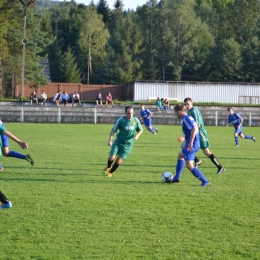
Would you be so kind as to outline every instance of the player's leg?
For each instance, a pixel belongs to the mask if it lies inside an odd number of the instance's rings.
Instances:
[[[109,170],[108,177],[112,177],[112,175],[117,169],[120,165],[124,159],[126,159],[130,152],[132,148],[133,144],[131,143],[122,143],[118,144],[118,155],[111,169]]]
[[[199,169],[199,168],[194,167],[193,161],[195,157],[196,152],[199,150],[199,146],[198,148],[193,148],[193,150],[191,151],[187,151],[187,146],[185,146],[183,150],[184,156],[185,154],[185,159],[186,167],[194,176],[202,182],[201,185],[202,186],[208,186],[210,184],[209,182],[203,174]]]
[[[2,206],[1,204],[0,208],[11,208],[12,206],[12,204],[0,190],[0,201],[2,202]]]
[[[208,138],[206,129],[202,128],[201,130],[200,128],[200,147],[203,151],[203,152],[212,162],[218,169],[217,174],[219,174],[225,171],[225,168],[222,166],[214,155],[214,154],[211,153],[209,149],[210,145],[209,140]]]
[[[238,132],[234,132],[235,143],[237,147],[238,145],[239,147],[238,136]]]
[[[243,139],[250,139],[254,141],[255,143],[255,137],[253,136],[245,135],[241,132],[240,131],[239,136]]]
[[[172,180],[168,181],[171,183],[175,183],[180,182],[180,178],[184,168],[185,163],[184,159],[184,155],[182,151],[180,151],[178,155],[178,157],[176,167],[176,171],[175,175],[172,179]]]
[[[203,163],[203,161],[201,160],[196,156],[195,155],[194,162],[194,167],[199,168],[197,167]]]
[[[204,148],[203,151],[204,154],[208,157],[209,157],[212,162],[218,169],[217,174],[220,174],[224,172],[225,170],[225,168],[223,167],[215,156],[216,155],[212,154],[208,148]]]
[[[9,151],[9,146],[8,137],[5,135],[1,135],[2,143],[2,152],[3,156],[7,157],[11,157],[19,159],[26,160],[33,165],[34,165],[34,161],[32,157],[29,154],[25,155],[20,153],[16,151]]]
[[[150,124],[154,133],[154,134],[159,133],[159,130],[155,127],[152,125],[152,118],[150,118]]]
[[[110,150],[110,154],[108,158],[107,165],[104,170],[104,173],[109,173],[109,172],[111,169],[113,163],[118,153],[119,148],[116,142],[116,140],[112,145],[111,149]]]
[[[155,130],[152,126],[151,121],[151,119],[146,119],[148,120],[144,120],[144,123],[147,130],[153,134],[156,134]]]

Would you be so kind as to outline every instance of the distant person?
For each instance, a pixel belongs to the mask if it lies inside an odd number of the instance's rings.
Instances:
[[[106,97],[106,108],[108,104],[111,104],[113,108],[114,104],[113,103],[113,99],[111,94],[110,91]]]
[[[96,97],[96,104],[98,107],[102,107],[102,95],[100,91]]]
[[[170,113],[170,106],[169,102],[167,98],[166,97],[163,104],[164,110],[168,113]]]
[[[180,182],[180,178],[182,174],[185,163],[187,169],[199,180],[201,181],[201,186],[205,187],[206,186],[210,185],[210,183],[199,169],[199,168],[194,167],[193,161],[195,157],[196,152],[200,149],[200,141],[198,127],[196,123],[192,117],[186,114],[186,110],[184,105],[180,104],[174,107],[174,112],[178,119],[182,119],[182,131],[185,137],[185,144],[181,151],[179,152],[178,157],[176,168],[176,175],[170,180],[166,182],[175,183]]]
[[[238,134],[242,139],[250,139],[256,142],[256,140],[254,136],[252,136],[244,135],[242,131],[243,118],[239,114],[234,112],[234,110],[230,107],[226,110],[229,112],[228,121],[226,127],[227,125],[227,128],[230,123],[234,123],[233,124],[235,130],[234,134],[236,147],[237,146],[239,146],[238,138]]]
[[[30,95],[30,102],[32,106],[32,103],[36,103],[36,105],[38,105],[38,101],[36,92],[34,90]]]
[[[41,103],[45,106],[45,103],[47,99],[47,93],[46,95],[45,90],[42,90],[42,92],[38,100],[38,104]]]
[[[67,105],[69,100],[69,95],[65,92],[67,91],[63,91],[63,93],[61,95],[60,99],[61,101],[64,105],[65,107]]]
[[[53,103],[54,101],[56,105],[59,106],[59,104],[61,96],[61,92],[59,89],[58,91],[55,95],[53,99]]]
[[[80,107],[81,105],[80,96],[78,92],[76,91],[75,91],[72,96],[72,106],[74,106],[74,103],[78,103]]]
[[[111,146],[110,153],[107,165],[104,171],[108,176],[108,177],[112,177],[112,175],[116,170],[122,162],[130,153],[133,146],[134,140],[137,140],[143,131],[142,127],[138,118],[134,117],[133,118],[134,110],[132,106],[126,106],[125,109],[125,116],[119,118],[114,125],[111,131],[109,136],[108,145]],[[114,135],[117,131],[119,131],[117,134],[116,139],[112,142]]]
[[[158,96],[156,102],[156,107],[159,113],[162,109],[162,102],[160,98]]]
[[[150,110],[146,109],[145,109],[144,105],[141,105],[140,116],[140,120],[142,119],[147,130],[153,134],[155,135],[156,134],[159,132],[158,129],[152,126],[152,117],[153,113]]]

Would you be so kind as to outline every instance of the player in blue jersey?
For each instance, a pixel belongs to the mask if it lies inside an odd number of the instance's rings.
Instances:
[[[4,125],[0,124],[0,133],[1,135],[5,135],[10,138],[14,141],[17,142],[22,149],[28,149],[28,145],[27,143],[22,141],[15,136],[4,127]],[[2,206],[1,204],[0,208],[11,208],[12,206],[12,204],[0,190],[0,202],[2,202]],[[2,154],[2,141],[0,138],[0,157]]]
[[[150,110],[146,109],[145,109],[144,105],[141,105],[140,116],[140,120],[142,119],[147,130],[150,132],[155,135],[155,134],[159,132],[158,129],[152,126],[152,117],[153,113]]]
[[[230,107],[226,110],[229,112],[228,121],[226,126],[228,126],[232,122],[235,129],[234,135],[235,139],[235,142],[236,146],[239,146],[238,138],[238,134],[242,139],[250,139],[256,142],[255,137],[253,136],[244,135],[242,131],[243,118],[237,113],[235,113],[233,109]]]
[[[28,154],[25,155],[20,153],[16,151],[9,151],[9,146],[8,137],[6,135],[2,134],[0,134],[1,139],[2,143],[2,155],[6,157],[11,157],[28,161],[32,166],[34,165],[34,161],[32,157]],[[3,122],[0,119],[0,126],[4,126]],[[0,171],[4,169],[2,168],[4,167],[0,166]]]
[[[174,112],[176,116],[182,120],[182,130],[185,137],[185,145],[179,153],[176,168],[176,175],[168,182],[173,183],[180,182],[180,177],[184,168],[184,164],[186,163],[186,167],[195,177],[201,181],[201,186],[207,186],[211,184],[202,173],[199,168],[194,167],[193,161],[195,157],[196,152],[200,149],[200,140],[198,127],[196,123],[192,117],[186,114],[186,110],[184,105],[180,104],[174,107]]]
[[[125,109],[125,116],[118,119],[114,125],[111,131],[109,136],[108,145],[111,146],[110,153],[108,160],[107,165],[104,170],[108,177],[112,177],[112,175],[123,161],[123,159],[126,159],[130,152],[133,146],[134,140],[138,140],[143,131],[141,124],[138,118],[134,117],[133,116],[134,111],[132,106],[126,106]],[[117,131],[116,139],[112,142],[114,135]]]

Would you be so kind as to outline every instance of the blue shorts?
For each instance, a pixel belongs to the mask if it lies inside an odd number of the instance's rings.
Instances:
[[[242,132],[242,126],[238,129],[239,128],[235,127],[235,133],[238,133],[239,136]]]
[[[195,157],[196,153],[199,149],[201,147],[193,147],[192,151],[187,151],[187,149],[188,145],[184,145],[186,146],[182,149],[182,153],[183,151],[185,161],[193,161]]]
[[[144,121],[144,125],[147,126],[151,126],[152,124],[152,118],[148,119],[145,119]]]
[[[4,147],[9,147],[8,138],[6,135],[1,135],[2,145]]]

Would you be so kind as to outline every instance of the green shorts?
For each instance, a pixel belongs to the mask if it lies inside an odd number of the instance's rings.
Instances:
[[[202,128],[199,129],[200,143],[200,149],[202,149],[209,148],[210,146],[210,144],[208,138],[206,129]]]
[[[126,159],[130,152],[132,148],[133,144],[132,142],[123,141],[119,141],[116,139],[113,143],[110,151],[110,155],[113,155],[118,156],[123,159]]]

